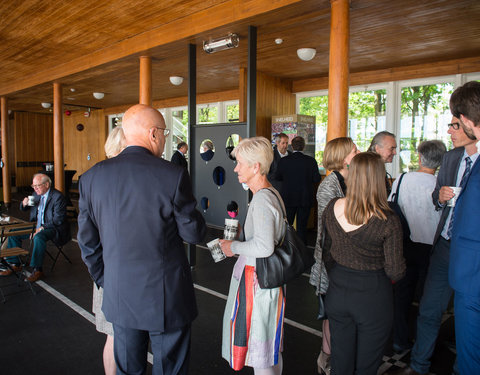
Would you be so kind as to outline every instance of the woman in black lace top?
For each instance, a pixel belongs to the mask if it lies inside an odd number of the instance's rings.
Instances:
[[[381,363],[384,350],[392,328],[393,312],[392,282],[404,277],[405,263],[402,252],[402,231],[400,221],[389,208],[384,184],[385,168],[380,156],[370,152],[355,155],[350,165],[346,197],[332,200],[325,209],[322,219],[325,224],[327,235],[324,257],[330,282],[326,298],[326,310],[330,322],[332,354],[331,360],[332,374],[376,374]]]

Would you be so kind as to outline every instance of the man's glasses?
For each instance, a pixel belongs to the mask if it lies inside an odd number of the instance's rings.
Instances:
[[[164,131],[163,132],[164,137],[167,137],[170,133],[170,129],[158,127],[155,128],[159,129]]]
[[[460,124],[458,123],[449,123],[448,126],[448,128],[452,128],[451,127],[455,130],[458,130],[460,126]]]
[[[38,188],[44,185],[46,183],[42,183],[40,184],[32,184],[31,187],[34,188]]]

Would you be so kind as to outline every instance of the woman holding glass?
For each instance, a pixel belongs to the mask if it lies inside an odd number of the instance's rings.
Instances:
[[[261,289],[258,283],[255,270],[256,258],[268,257],[273,253],[275,245],[281,241],[284,235],[284,215],[285,209],[279,193],[271,185],[266,177],[273,159],[271,143],[265,137],[255,137],[242,140],[232,153],[238,162],[234,170],[238,175],[239,182],[247,184],[253,195],[247,214],[244,229],[245,241],[234,241],[220,240],[221,247],[226,256],[240,255],[234,267],[223,322],[222,356],[229,362],[231,367],[237,371],[246,366],[253,367],[255,375],[278,375],[282,374],[283,325],[285,306],[285,288]]]

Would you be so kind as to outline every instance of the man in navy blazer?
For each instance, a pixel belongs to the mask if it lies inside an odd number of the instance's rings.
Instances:
[[[453,223],[451,241],[449,279],[451,285],[455,292],[455,320],[457,357],[460,374],[480,374],[480,162],[470,162],[466,161],[466,171],[470,163],[470,172],[466,174],[465,182],[456,202],[453,215]],[[450,108],[453,116],[458,118],[466,133],[474,136],[479,140],[476,145],[480,149],[480,83],[473,81],[465,84],[455,90],[450,99]]]
[[[117,374],[142,374],[146,372],[148,342],[150,338],[154,359],[153,374],[188,374],[191,322],[198,316],[191,274],[183,242],[198,243],[203,240],[206,230],[204,219],[195,208],[196,202],[192,192],[190,179],[185,169],[161,159],[168,130],[161,114],[151,107],[139,104],[130,108],[124,115],[123,124],[127,147],[116,157],[101,162],[82,175],[79,186],[80,195],[78,225],[78,240],[84,261],[95,283],[104,288],[103,311],[108,321],[114,324],[114,353],[117,366]]]
[[[410,366],[387,373],[393,375],[419,375],[428,373],[431,365],[431,360],[442,321],[442,316],[446,309],[453,293],[448,281],[450,245],[449,231],[453,210],[446,202],[454,196],[451,186],[459,186],[463,173],[462,163],[467,156],[474,158],[478,157],[476,145],[476,138],[467,136],[456,117],[452,117],[452,121],[448,126],[448,132],[455,148],[444,155],[438,175],[435,189],[432,194],[433,204],[437,211],[443,211],[433,240],[433,247],[423,292],[419,307],[417,322],[416,339],[410,357]]]
[[[267,178],[272,185],[277,191],[281,192],[281,186],[282,182],[276,179],[276,174],[278,166],[279,161],[283,158],[291,154],[291,152],[288,148],[288,144],[289,140],[288,136],[284,133],[280,133],[275,137],[275,141],[276,145],[273,148],[273,152],[274,158],[271,165],[268,173]]]
[[[29,215],[30,221],[37,223],[33,238],[33,247],[30,265],[33,269],[32,274],[26,279],[32,283],[43,277],[43,271],[42,267],[47,244],[50,239],[61,247],[71,239],[71,234],[66,211],[67,204],[65,196],[59,191],[51,187],[52,183],[51,179],[46,175],[42,173],[38,173],[33,176],[32,188],[34,189],[33,198],[33,205],[29,205],[29,200],[26,196],[20,204],[21,211],[30,211]],[[19,236],[10,237],[7,244],[8,248],[15,247],[21,247],[23,240],[28,238],[28,234]],[[13,263],[15,270],[20,267],[18,257],[11,257],[6,260]],[[13,272],[9,270],[1,271],[0,275],[8,275]]]
[[[180,142],[177,146],[177,151],[172,155],[171,162],[184,168],[188,171],[188,164],[186,160],[185,156],[188,151],[188,146],[186,142]]]
[[[314,201],[314,184],[319,183],[321,178],[316,160],[312,157],[302,153],[305,146],[305,141],[303,137],[296,136],[291,142],[293,153],[281,159],[278,163],[276,174],[276,179],[282,181],[280,192],[286,208],[287,218],[288,222],[292,225],[296,215],[297,221],[297,231],[299,236],[306,245],[307,237],[307,227],[310,211]]]

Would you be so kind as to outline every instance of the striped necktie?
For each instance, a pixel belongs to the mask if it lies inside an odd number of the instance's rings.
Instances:
[[[36,228],[40,228],[43,224],[43,217],[45,202],[45,197],[46,196],[42,195],[39,203],[37,217],[37,223]]]
[[[465,158],[466,165],[465,170],[461,179],[460,186],[463,189],[465,186],[468,179],[468,177],[470,173],[472,164],[472,161],[469,156]],[[455,209],[456,205],[452,208],[453,210],[451,220],[450,220],[447,232],[448,237],[451,238],[452,233],[452,229],[455,215]]]

